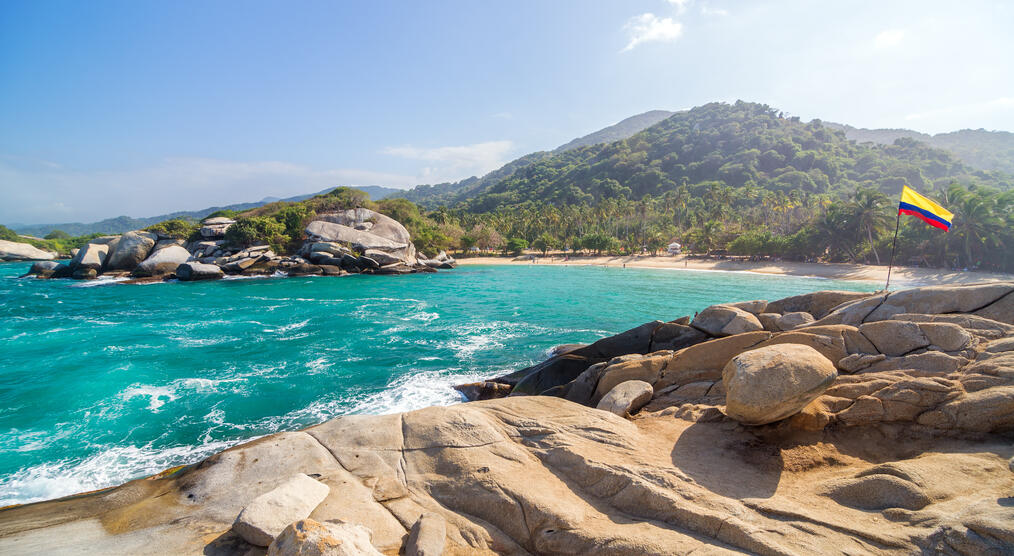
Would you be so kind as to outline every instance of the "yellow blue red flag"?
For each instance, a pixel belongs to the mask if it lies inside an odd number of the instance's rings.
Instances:
[[[932,200],[916,192],[907,186],[904,186],[899,207],[899,214],[909,214],[921,219],[930,225],[944,230],[945,231],[949,230],[954,213],[948,211]]]

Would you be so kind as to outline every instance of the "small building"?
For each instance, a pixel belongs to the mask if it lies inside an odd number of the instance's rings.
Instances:
[[[681,253],[682,245],[676,242],[671,242],[667,247],[667,253],[671,255],[676,255]]]

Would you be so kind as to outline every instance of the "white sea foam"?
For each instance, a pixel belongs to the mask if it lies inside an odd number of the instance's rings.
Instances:
[[[103,286],[126,281],[130,279],[126,277],[115,277],[101,276],[95,279],[83,281],[70,285],[69,287],[78,288],[83,288]]]
[[[441,371],[429,371],[410,373],[399,377],[390,382],[382,391],[366,395],[352,401],[351,407],[346,408],[345,413],[354,414],[386,414],[410,411],[431,406],[445,406],[464,401],[462,394],[453,389],[454,385],[482,380],[486,375],[475,372],[463,372],[459,369],[448,369]]]
[[[136,397],[149,397],[149,402],[148,408],[156,412],[166,403],[178,399],[174,389],[168,386],[139,385],[130,387],[119,394],[120,398],[126,402]]]
[[[304,327],[311,322],[309,318],[300,322],[292,323],[285,325],[280,326],[276,328],[265,328],[263,332],[272,333],[284,333],[300,329]]]
[[[195,446],[182,446],[163,448],[153,448],[149,446],[115,446],[95,454],[81,461],[63,460],[32,466],[0,478],[0,506],[51,499],[92,490],[113,486],[134,478],[151,475],[175,466],[192,463],[240,442],[240,440],[228,441],[214,441]]]

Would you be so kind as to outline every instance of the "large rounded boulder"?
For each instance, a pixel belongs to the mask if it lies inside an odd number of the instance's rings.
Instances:
[[[27,243],[13,242],[12,241],[0,240],[0,261],[44,260],[52,260],[56,258],[56,253],[41,250]]]
[[[307,225],[305,230],[310,242],[334,242],[353,245],[363,252],[367,251],[382,252],[393,261],[411,265],[417,264],[416,250],[411,241],[409,232],[401,223],[387,216],[365,208],[357,208],[319,215]]]
[[[183,247],[176,245],[172,245],[155,251],[134,269],[133,275],[137,277],[147,277],[171,274],[175,272],[178,266],[186,262],[190,259],[190,253]]]
[[[707,308],[694,317],[691,326],[712,336],[718,337],[763,330],[763,326],[755,315],[743,309],[729,305],[715,305]]]
[[[158,238],[154,233],[139,231],[133,231],[123,234],[113,250],[109,253],[106,262],[106,269],[111,270],[132,270],[147,258]]]
[[[771,423],[794,415],[819,396],[830,386],[837,376],[835,365],[820,353],[811,347],[799,344],[778,344],[741,353],[728,362],[723,370],[722,378],[726,393],[726,414],[739,422],[750,425],[761,425]]]

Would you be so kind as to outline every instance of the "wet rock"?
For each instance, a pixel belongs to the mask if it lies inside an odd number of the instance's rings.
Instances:
[[[289,524],[306,518],[328,495],[330,491],[328,486],[304,474],[300,473],[294,475],[274,489],[257,497],[242,510],[233,524],[233,530],[245,540],[256,546],[268,546]]]
[[[306,263],[300,263],[288,268],[286,272],[290,276],[305,276],[320,275],[324,273],[320,266]]]
[[[782,344],[751,350],[736,356],[723,369],[722,379],[726,392],[726,415],[748,425],[762,425],[792,416],[824,392],[838,375],[833,363],[808,345]]]
[[[175,273],[177,277],[180,281],[189,281],[212,280],[219,279],[224,276],[223,270],[219,267],[213,264],[207,264],[196,262],[187,262],[178,266]]]
[[[454,389],[461,393],[467,400],[472,401],[501,398],[506,396],[511,392],[512,388],[510,385],[491,381],[484,381],[466,384],[455,385]]]
[[[87,267],[78,267],[72,271],[71,277],[75,279],[82,280],[88,280],[97,278],[98,274],[97,270],[93,268]]]
[[[63,265],[54,261],[40,261],[34,263],[27,274],[45,278],[50,277]]]

